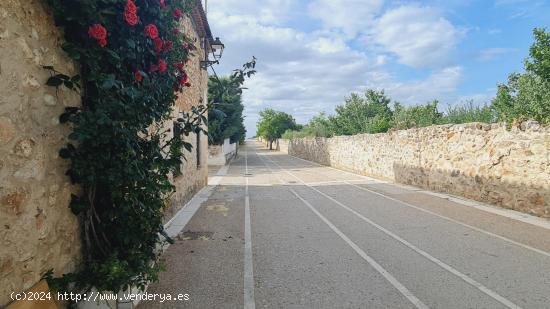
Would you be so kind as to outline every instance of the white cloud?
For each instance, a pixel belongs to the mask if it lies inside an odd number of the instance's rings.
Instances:
[[[222,1],[212,1],[208,2],[208,11],[210,24],[213,20],[213,16],[209,16],[211,12],[222,12],[229,16],[240,16],[244,18],[256,20],[258,22],[264,24],[279,24],[284,21],[289,17],[289,13],[292,9],[295,3],[291,0],[224,0]]]
[[[451,24],[448,20],[443,17],[439,11],[430,7],[424,7],[416,5],[405,5],[387,11],[378,19],[374,28],[366,37],[367,43],[375,43],[384,51],[388,51],[397,56],[399,62],[416,68],[428,66],[434,67],[446,64],[454,49],[462,37],[464,33]]]
[[[393,99],[407,105],[423,103],[436,99],[447,101],[455,101],[454,94],[458,85],[462,80],[463,74],[463,69],[458,66],[451,66],[434,72],[425,79],[414,80],[403,82],[391,75],[383,72],[373,72],[364,86],[364,88],[384,89],[389,96]]]
[[[351,47],[348,37],[342,37],[342,31],[361,32],[361,16],[349,13],[335,12],[345,22],[350,21],[354,26],[347,29],[339,29],[338,20],[326,19],[326,25],[332,25],[308,32],[287,26],[283,23],[269,22],[253,14],[255,9],[267,10],[265,14],[275,16],[290,7],[281,8],[276,5],[260,4],[259,1],[248,0],[239,8],[220,6],[212,6],[209,12],[209,19],[214,34],[222,39],[226,46],[221,66],[214,68],[221,74],[226,74],[246,61],[253,55],[258,58],[257,74],[246,82],[243,100],[245,107],[245,123],[249,136],[254,135],[259,110],[269,107],[290,113],[301,123],[305,123],[313,116],[322,111],[332,113],[336,104],[342,103],[351,92],[362,92],[367,88],[384,89],[393,98],[405,104],[421,103],[438,98],[444,99],[452,97],[462,77],[462,68],[455,66],[446,66],[436,69],[428,78],[406,81],[401,81],[387,72],[384,66],[392,59],[384,53],[357,50]],[[425,22],[414,19],[413,28],[418,23],[421,30],[408,32],[424,40],[434,35],[442,35],[425,28],[447,25],[433,10],[428,10],[432,17]],[[417,54],[426,50],[425,44],[406,43],[404,48],[387,43],[388,47],[401,59],[416,65],[421,61],[407,53]],[[375,6],[366,9],[373,18],[369,21],[381,25],[399,11],[392,10],[382,16],[380,21],[376,21],[375,11],[380,10],[381,1],[374,1]],[[440,59],[447,50],[427,54]],[[318,0],[314,4],[331,6],[329,1]],[[402,21],[399,29],[411,21],[410,17]],[[449,42],[443,33],[445,46],[455,46]],[[430,46],[440,44],[437,40],[428,40]],[[387,39],[388,32],[381,31],[380,35]],[[352,11],[354,7],[338,6]],[[456,36],[457,31],[449,24],[453,33]],[[400,40],[412,40],[395,35]],[[227,0],[238,4],[236,0]],[[270,1],[275,4],[278,0]]]
[[[348,36],[353,37],[361,32],[365,32],[368,27],[372,24],[374,16],[379,13],[383,6],[385,0],[341,0],[337,1],[331,0],[315,0],[309,4],[308,9],[311,16],[321,20],[325,28],[330,29],[339,29]]]

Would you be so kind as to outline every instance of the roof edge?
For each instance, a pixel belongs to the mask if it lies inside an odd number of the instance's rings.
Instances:
[[[203,5],[201,0],[195,0],[195,5],[191,13],[191,17],[197,29],[198,36],[202,38],[208,38],[209,42],[213,41],[213,37]]]

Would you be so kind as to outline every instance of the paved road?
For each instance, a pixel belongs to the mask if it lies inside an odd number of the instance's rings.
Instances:
[[[161,275],[160,281],[149,288],[150,293],[188,293],[191,300],[184,302],[145,302],[139,308],[458,308],[550,308],[550,230],[479,210],[428,194],[417,189],[384,183],[263,149],[259,143],[248,142],[210,197],[200,208],[173,245],[166,252],[167,271]]]

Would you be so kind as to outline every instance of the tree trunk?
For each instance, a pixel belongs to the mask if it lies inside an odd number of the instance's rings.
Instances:
[[[273,150],[272,146],[273,142],[273,140],[270,140],[269,143],[269,150]]]

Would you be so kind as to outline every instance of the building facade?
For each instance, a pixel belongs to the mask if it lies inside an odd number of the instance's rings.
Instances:
[[[11,302],[10,293],[25,291],[40,281],[42,275],[52,268],[56,276],[72,271],[78,266],[81,254],[80,229],[78,221],[68,208],[71,193],[78,193],[79,188],[72,185],[65,174],[69,162],[60,158],[58,152],[66,143],[70,129],[65,125],[59,123],[59,116],[67,106],[79,106],[80,98],[76,93],[60,88],[58,92],[45,84],[50,74],[41,66],[54,66],[57,70],[73,75],[78,73],[77,65],[70,60],[61,49],[63,38],[61,31],[57,28],[45,2],[41,0],[2,0],[0,4],[0,269],[0,307]],[[174,117],[194,106],[207,104],[208,73],[200,67],[200,61],[204,60],[206,44],[212,38],[204,10],[199,0],[192,14],[182,20],[182,31],[196,40],[196,52],[188,63],[187,69],[192,85],[178,100],[174,109]],[[183,207],[188,200],[207,183],[207,167],[208,143],[207,138],[203,133],[190,135],[187,140],[194,146],[192,152],[187,154],[182,167],[182,175],[173,178],[176,189],[166,210],[167,220]]]

